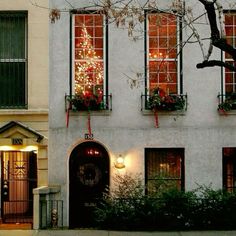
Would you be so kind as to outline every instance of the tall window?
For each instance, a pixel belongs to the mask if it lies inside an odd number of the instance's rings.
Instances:
[[[231,148],[227,147],[229,148],[223,148],[223,186],[228,192],[232,192],[236,190],[236,148]]]
[[[0,12],[0,95],[0,108],[25,108],[27,104],[26,105],[27,89],[26,77],[27,65],[27,27],[26,23],[27,19],[27,14],[24,12]]]
[[[167,189],[171,188],[184,189],[184,148],[146,148],[145,151],[145,179],[147,186],[147,193],[150,194]]]
[[[105,37],[104,36],[106,29],[103,15],[91,13],[91,14],[74,14],[73,35],[73,55],[74,61],[73,65],[74,69],[73,68],[74,79],[73,84],[74,90],[74,94],[86,94],[86,93],[99,95],[103,95],[105,91],[105,63],[104,65],[105,58],[104,41]]]
[[[225,14],[225,23],[226,37],[228,44],[233,45],[231,46],[236,47],[236,12],[230,12],[226,13]],[[231,92],[236,92],[236,72],[230,71],[229,69],[225,69],[225,93],[228,94],[233,93]],[[236,63],[229,54],[225,53],[225,60],[226,62],[234,64],[235,67],[236,65]]]
[[[147,19],[146,50],[146,60],[147,72],[146,77],[149,79],[146,85],[150,93],[154,88],[159,88],[163,90],[168,94],[178,94],[178,85],[179,81],[178,74],[179,68],[177,26],[177,20],[176,16],[172,14],[162,13],[147,13]]]

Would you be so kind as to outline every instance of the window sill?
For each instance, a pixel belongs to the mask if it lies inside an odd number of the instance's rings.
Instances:
[[[158,115],[165,116],[174,116],[179,115],[184,116],[186,114],[186,110],[180,110],[178,111],[157,111]],[[141,114],[145,116],[152,115],[155,113],[151,110],[142,110],[141,112],[143,113]]]
[[[93,116],[109,116],[111,114],[111,110],[100,110],[98,111],[90,111],[90,115]],[[70,116],[86,116],[88,115],[88,111],[71,111],[70,109]]]
[[[221,116],[224,115],[222,116],[232,115],[236,115],[236,110],[224,111],[226,112],[220,111],[218,110],[219,115]]]
[[[48,115],[48,109],[26,109],[28,110],[24,109],[0,109],[0,115]]]

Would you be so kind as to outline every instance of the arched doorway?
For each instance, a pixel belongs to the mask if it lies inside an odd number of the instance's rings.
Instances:
[[[69,165],[69,228],[84,227],[88,227],[92,226],[92,216],[94,208],[99,200],[100,200],[104,191],[108,188],[109,184],[109,157],[107,152],[105,148],[101,145],[97,143],[92,141],[88,141],[80,144],[74,148],[70,156]]]

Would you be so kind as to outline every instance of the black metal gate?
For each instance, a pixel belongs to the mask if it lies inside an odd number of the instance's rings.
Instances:
[[[70,228],[83,227],[89,227],[93,226],[93,212],[96,205],[101,199],[104,192],[108,189],[109,183],[109,157],[107,152],[104,147],[97,143],[89,141],[90,142],[85,142],[79,145],[72,151],[69,164],[70,170],[70,186],[69,195],[70,193],[69,202],[69,224]]]
[[[31,223],[33,218],[33,194],[32,190],[37,186],[37,163],[36,154],[33,152],[9,151],[1,152],[1,214],[3,223]]]

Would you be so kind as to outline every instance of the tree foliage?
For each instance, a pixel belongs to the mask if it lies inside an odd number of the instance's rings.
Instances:
[[[73,9],[76,12],[90,10],[94,10],[106,16],[109,24],[114,23],[117,27],[126,28],[129,37],[136,41],[143,36],[143,29],[142,25],[145,19],[145,11],[147,10],[153,12],[165,12],[173,14],[177,16],[181,19],[183,27],[191,30],[192,34],[184,41],[182,41],[180,47],[183,49],[185,45],[194,41],[199,45],[203,58],[202,62],[198,63],[195,67],[200,68],[211,67],[215,66],[224,67],[232,71],[236,71],[235,63],[228,63],[221,60],[210,59],[214,47],[219,49],[229,54],[235,62],[236,60],[236,48],[228,43],[225,37],[223,10],[222,4],[223,0],[197,0],[198,3],[204,6],[203,11],[198,14],[197,16],[193,14],[193,6],[187,5],[190,2],[183,0],[172,0],[168,7],[164,9],[162,7],[159,0],[99,0],[82,7],[77,8],[72,5],[69,0],[64,0],[68,6],[68,11]],[[207,39],[201,36],[201,32],[197,29],[196,25],[199,19],[201,19],[207,15],[208,21],[204,23],[209,25],[209,45],[208,50],[204,49],[204,45],[203,41]],[[53,23],[60,18],[60,12],[66,11],[66,9],[59,9],[53,8],[50,13],[50,18]],[[236,8],[236,3],[228,3],[228,9]],[[33,3],[37,5],[39,4]]]

